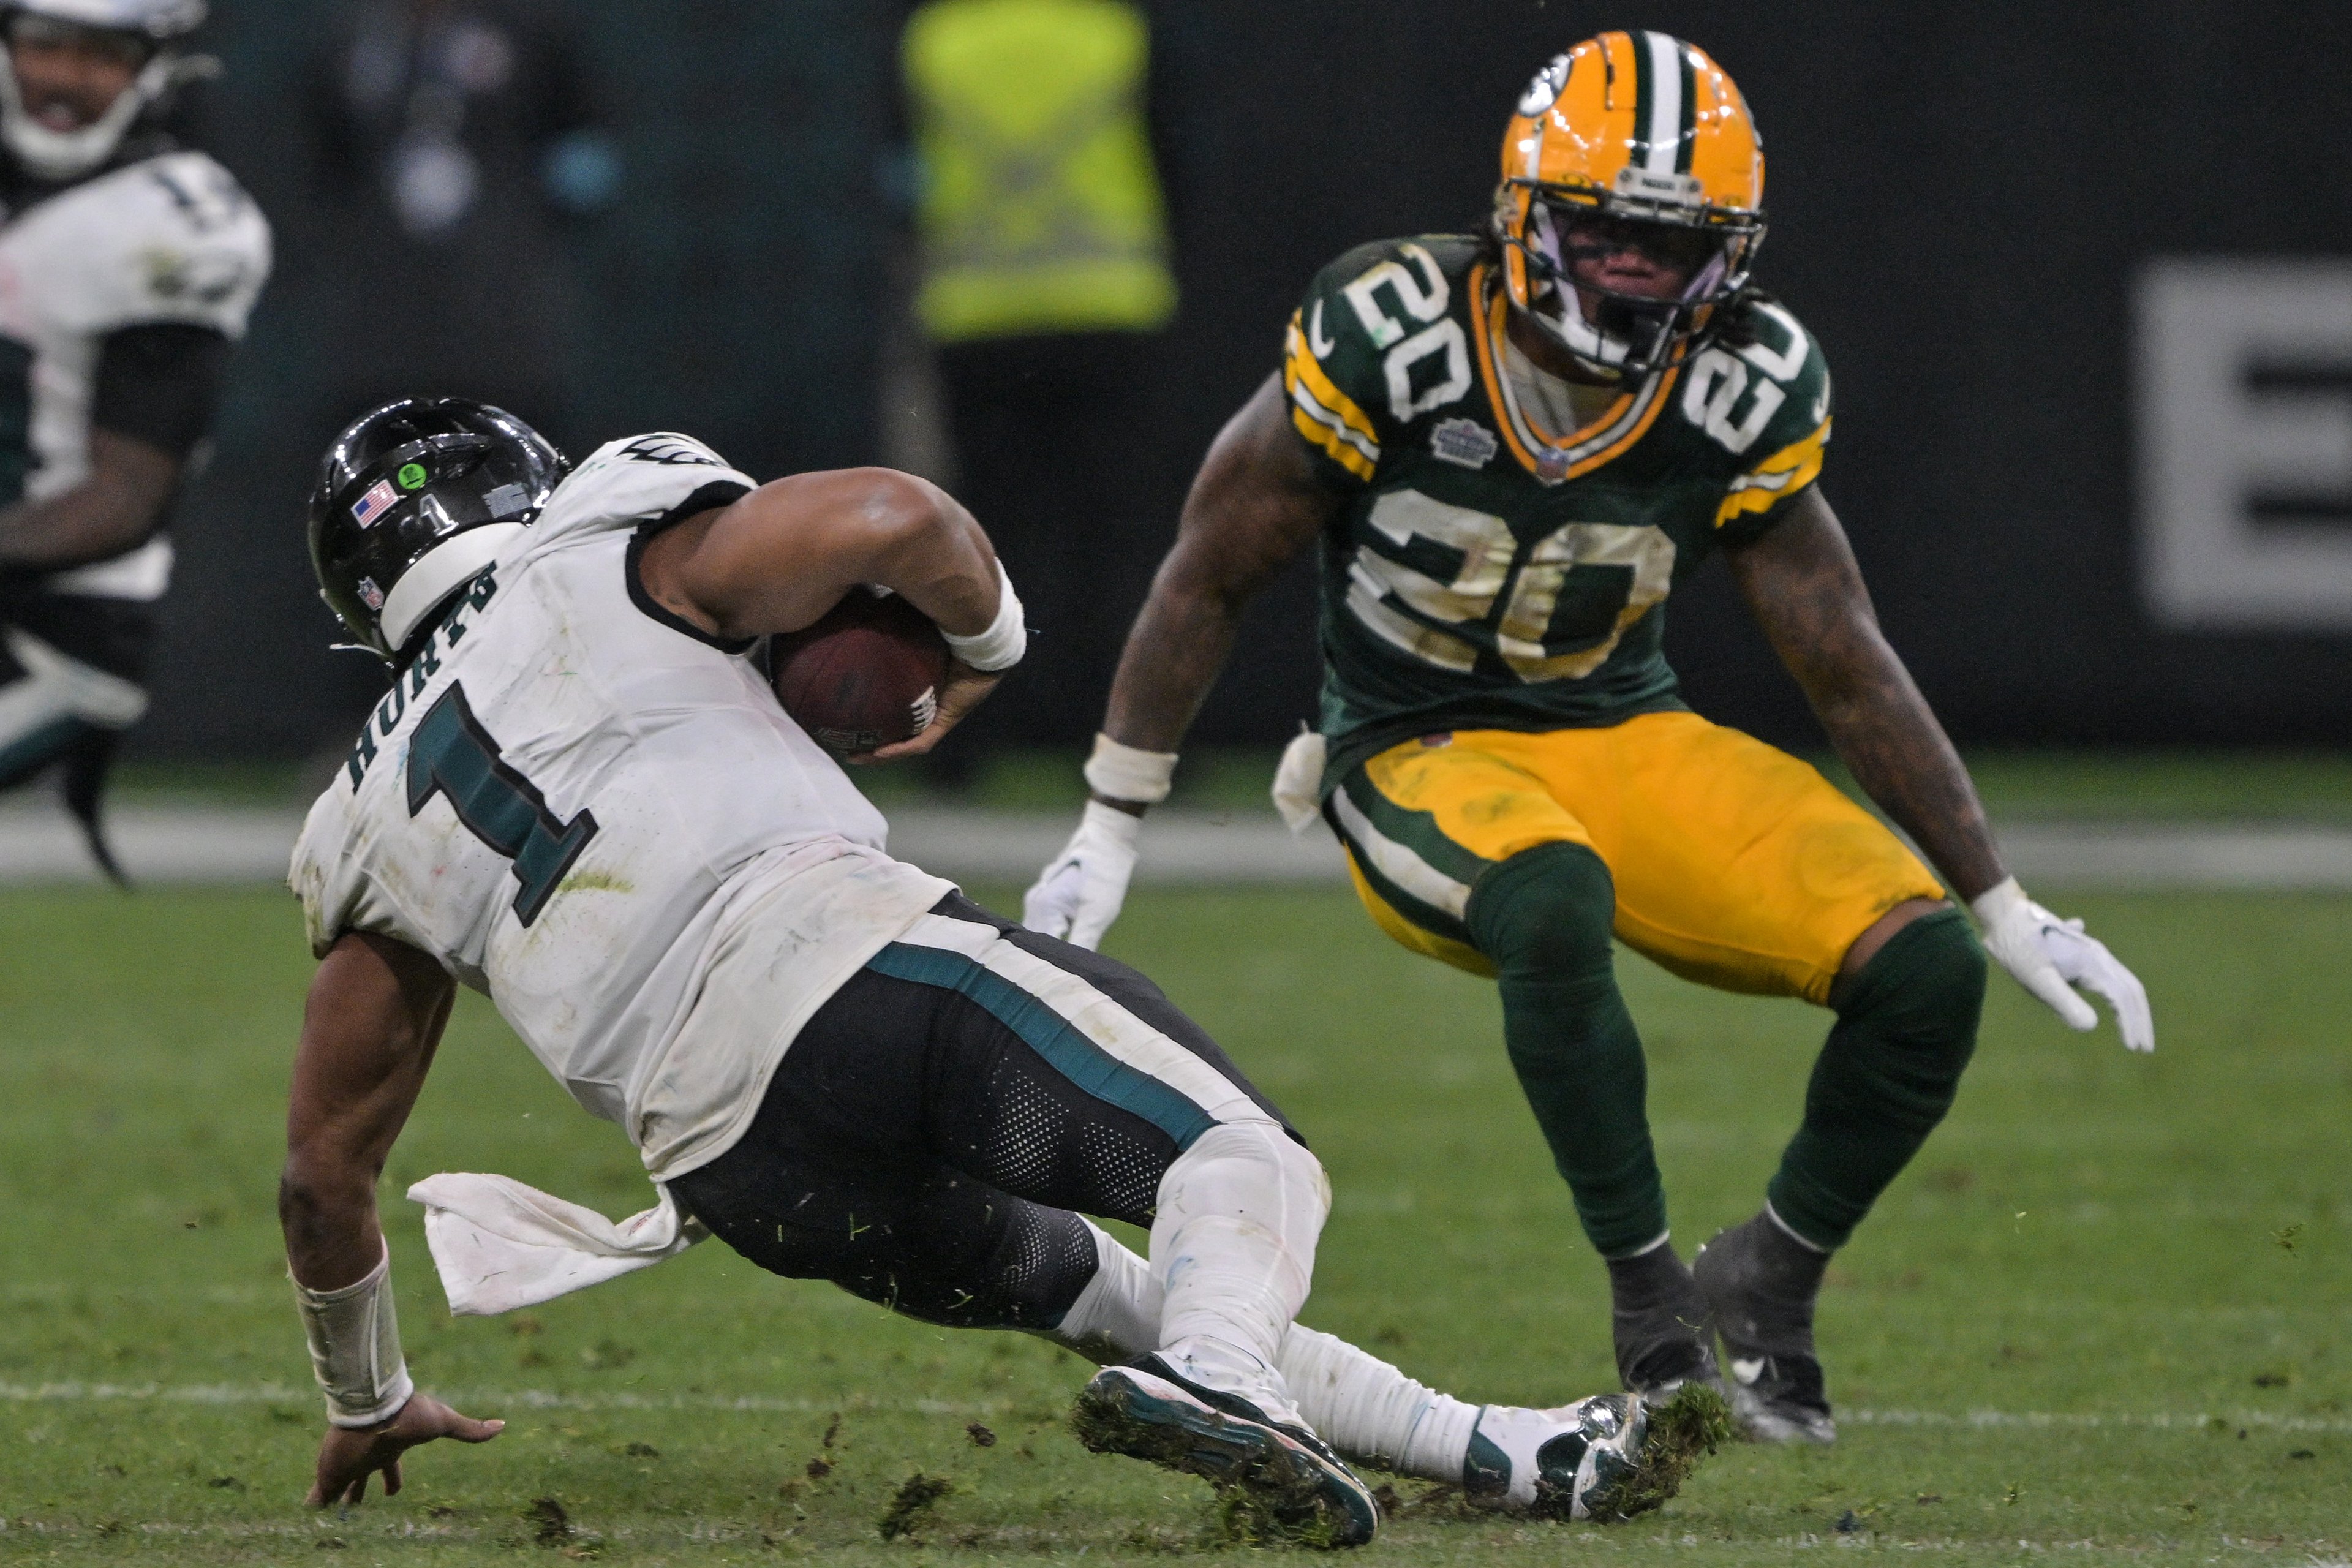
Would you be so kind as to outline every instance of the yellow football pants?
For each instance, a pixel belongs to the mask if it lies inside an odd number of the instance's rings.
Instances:
[[[1745,734],[1684,711],[1640,715],[1615,726],[1530,733],[1475,730],[1409,742],[1380,753],[1351,772],[1330,799],[1329,813],[1348,849],[1356,889],[1377,924],[1403,945],[1486,976],[1496,969],[1472,944],[1464,912],[1481,873],[1526,849],[1564,840],[1592,849],[1614,881],[1616,938],[1677,974],[1720,989],[1826,1001],[1848,948],[1884,913],[1906,900],[1946,897],[1937,879],[1895,836],[1805,763]]]

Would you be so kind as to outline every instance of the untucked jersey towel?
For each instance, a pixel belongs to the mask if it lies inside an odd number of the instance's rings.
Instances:
[[[507,1177],[488,1173],[447,1173],[416,1182],[406,1192],[410,1200],[426,1207],[426,1237],[453,1315],[492,1315],[536,1304],[662,1261],[707,1238],[709,1232],[679,1208],[665,1186],[658,1205],[619,1222]]]

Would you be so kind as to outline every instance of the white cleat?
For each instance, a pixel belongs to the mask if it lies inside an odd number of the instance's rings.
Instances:
[[[1656,1406],[1631,1394],[1601,1394],[1550,1410],[1486,1405],[1479,1414],[1465,1460],[1464,1488],[1470,1500],[1510,1512],[1543,1519],[1620,1521],[1657,1508],[1674,1496],[1691,1468],[1730,1429],[1723,1397],[1710,1384],[1690,1384]]]
[[[1640,1448],[1648,1426],[1647,1407],[1633,1396],[1615,1394],[1595,1396],[1568,1406],[1544,1410],[1492,1405],[1482,1408],[1465,1460],[1464,1489],[1473,1500],[1512,1512],[1543,1518],[1580,1520],[1617,1516],[1616,1495],[1640,1465]]]

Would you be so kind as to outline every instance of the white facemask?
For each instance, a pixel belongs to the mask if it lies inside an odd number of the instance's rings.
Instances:
[[[0,63],[0,143],[35,177],[54,181],[74,179],[93,171],[111,156],[139,115],[172,86],[176,63],[172,56],[161,55],[150,61],[102,115],[88,125],[72,132],[59,132],[43,124],[26,110],[13,63]]]

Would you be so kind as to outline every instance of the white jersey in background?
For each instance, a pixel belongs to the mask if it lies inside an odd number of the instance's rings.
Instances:
[[[272,262],[268,223],[228,171],[203,153],[179,150],[132,163],[46,197],[0,220],[0,504],[55,497],[87,479],[95,376],[103,338],[123,328],[175,322],[208,328],[240,340]],[[46,585],[55,592],[142,601],[159,598],[168,585],[173,549],[160,534],[117,557],[50,577]]]
[[[690,438],[659,434],[608,443],[557,488],[539,520],[467,589],[404,668],[303,828],[290,870],[319,955],[348,931],[375,931],[424,950],[462,982],[488,993],[507,1022],[585,1110],[623,1125],[658,1182],[723,1153],[749,1122],[791,1037],[816,1005],[952,887],[885,855],[886,823],[834,762],[782,710],[744,648],[702,633],[653,603],[636,582],[635,551],[662,526],[746,494],[754,483]]]

